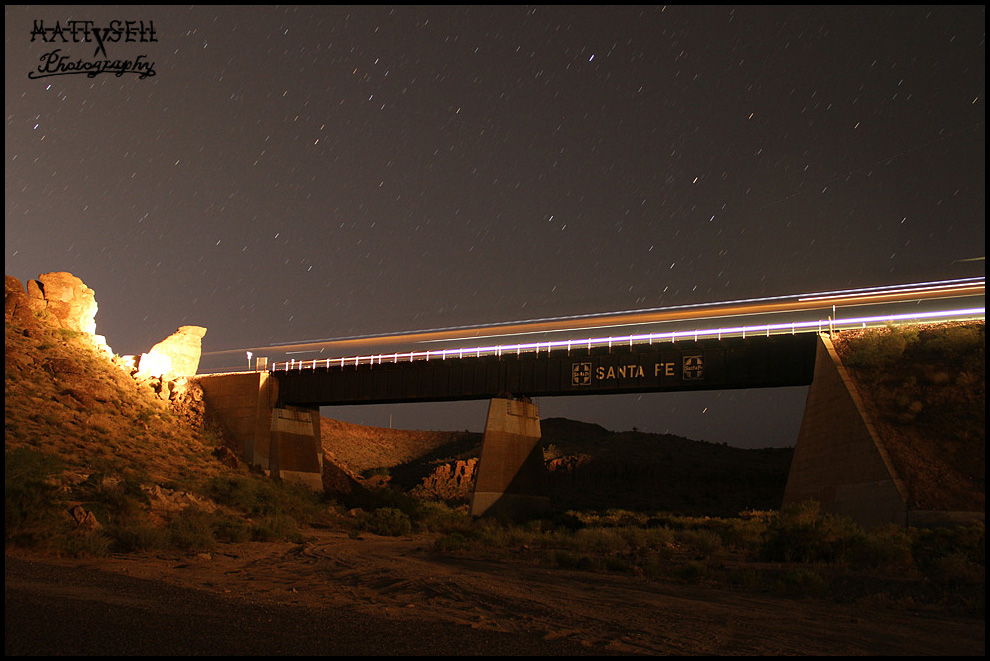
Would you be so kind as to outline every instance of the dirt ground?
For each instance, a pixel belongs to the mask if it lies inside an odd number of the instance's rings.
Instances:
[[[360,612],[410,620],[444,621],[478,629],[536,634],[547,640],[565,639],[602,652],[634,654],[731,655],[984,655],[986,626],[983,619],[836,604],[807,597],[793,598],[623,575],[591,573],[536,566],[515,560],[478,560],[441,554],[432,550],[433,536],[421,535],[393,538],[364,534],[354,539],[344,533],[323,531],[302,546],[284,543],[226,545],[212,553],[187,556],[161,554],[131,555],[82,560],[33,557],[44,562],[94,568],[203,591],[241,602],[319,607],[326,605],[350,607]],[[7,549],[7,555],[30,557],[23,552]]]

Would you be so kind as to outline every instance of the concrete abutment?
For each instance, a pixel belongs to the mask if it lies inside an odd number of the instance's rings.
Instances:
[[[817,349],[814,379],[810,387],[783,501],[783,506],[809,500],[817,501],[824,511],[848,517],[862,525],[873,526],[891,523],[908,524],[907,492],[891,461],[876,427],[870,418],[859,392],[843,366],[828,336],[821,334]]]
[[[202,376],[198,380],[203,389],[207,412],[223,426],[225,436],[236,445],[235,450],[243,461],[258,466],[272,476],[303,484],[315,490],[322,490],[322,451],[319,407],[277,406],[278,382],[266,372],[248,372],[244,373]]]

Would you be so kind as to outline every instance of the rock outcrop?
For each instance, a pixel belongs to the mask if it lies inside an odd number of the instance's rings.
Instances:
[[[478,458],[470,458],[465,460],[458,460],[440,463],[422,482],[418,489],[422,493],[433,498],[450,501],[465,500],[470,498],[475,480]]]
[[[148,353],[142,355],[138,364],[139,372],[160,376],[168,374],[179,377],[195,376],[198,370],[199,361],[201,356],[202,339],[207,332],[206,328],[198,326],[183,326],[167,338],[153,346]]]
[[[95,318],[98,308],[93,290],[86,286],[78,277],[66,272],[54,272],[40,275],[38,279],[28,281],[26,291],[17,277],[5,276],[5,319],[15,319],[29,333],[36,327],[41,316],[46,316],[49,322],[60,328],[81,333],[92,341],[95,347],[108,355],[113,354],[103,336],[96,334]]]
[[[38,312],[44,311],[48,313],[60,327],[93,335],[97,334],[95,319],[98,309],[94,291],[85,285],[80,278],[66,272],[54,272],[40,275],[38,279],[29,281],[27,285],[27,295],[31,309]]]

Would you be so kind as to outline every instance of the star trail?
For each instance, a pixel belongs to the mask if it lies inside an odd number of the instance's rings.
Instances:
[[[5,8],[5,272],[24,281],[47,271],[70,271],[94,289],[101,308],[95,323],[117,353],[140,353],[185,323],[205,326],[204,351],[273,345],[300,338],[346,337],[980,276],[985,272],[985,7],[155,7],[19,6]],[[542,413],[747,446],[792,444],[806,389],[778,391],[540,401]],[[481,428],[484,406],[342,410],[358,422],[425,428]]]

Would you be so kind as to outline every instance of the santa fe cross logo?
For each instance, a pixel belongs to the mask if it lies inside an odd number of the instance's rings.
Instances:
[[[592,371],[591,362],[585,362],[583,363],[574,363],[572,366],[572,386],[583,386],[591,384]]]

